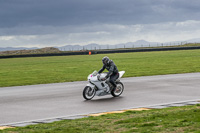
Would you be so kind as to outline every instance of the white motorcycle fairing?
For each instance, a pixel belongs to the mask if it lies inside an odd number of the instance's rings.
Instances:
[[[88,81],[90,82],[86,85],[88,86],[92,87],[91,88],[96,90],[96,94],[97,96],[101,96],[106,95],[111,93],[106,93],[105,90],[109,89],[108,86],[108,84],[104,83],[107,81],[99,81],[104,78],[106,78],[104,77],[108,74],[104,73],[98,75],[98,74],[95,70],[93,73],[88,76]],[[109,80],[109,79],[110,78],[106,79]]]
[[[89,82],[85,88],[84,87],[83,96],[86,100],[88,100],[92,99],[95,95],[99,96],[103,96],[106,95],[111,94],[116,97],[117,96],[121,95],[121,94],[123,91],[124,87],[122,83],[120,82],[120,78],[122,77],[125,72],[126,71],[120,71],[119,73],[119,77],[116,82],[117,83],[117,87],[120,88],[121,86],[121,90],[119,94],[118,94],[113,91],[112,92],[113,86],[107,81],[109,81],[109,77],[107,80],[103,81],[101,80],[104,79],[107,74],[108,73],[102,73],[100,74],[96,71],[93,72],[93,73],[88,76],[88,80]],[[88,92],[88,96],[87,94]],[[86,91],[87,90],[89,91]]]
[[[117,79],[119,79],[124,75],[125,71],[120,71],[119,74],[119,78]]]

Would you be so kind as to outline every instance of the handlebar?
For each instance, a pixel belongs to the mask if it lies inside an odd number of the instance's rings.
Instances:
[[[101,81],[100,78],[100,74],[98,74],[97,77],[98,80]]]

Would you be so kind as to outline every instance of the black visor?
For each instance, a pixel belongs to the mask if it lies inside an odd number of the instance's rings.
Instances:
[[[104,59],[103,64],[105,64],[106,66],[107,62],[106,59],[105,61]]]

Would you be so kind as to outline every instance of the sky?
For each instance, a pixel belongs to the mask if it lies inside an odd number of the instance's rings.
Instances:
[[[182,41],[195,38],[200,38],[200,0],[0,0],[0,47],[45,47],[71,45],[84,45],[93,43],[102,44],[108,44],[112,45],[121,43],[134,42],[138,40],[144,40],[152,42],[161,42]]]

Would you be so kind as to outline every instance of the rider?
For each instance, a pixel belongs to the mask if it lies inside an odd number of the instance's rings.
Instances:
[[[106,69],[109,71],[106,76],[104,80],[105,80],[110,77],[109,83],[110,82],[114,87],[115,90],[116,88],[116,83],[115,82],[117,78],[118,80],[119,76],[119,75],[117,67],[112,60],[111,60],[106,56],[102,58],[103,66],[99,71],[98,73],[101,73]]]

